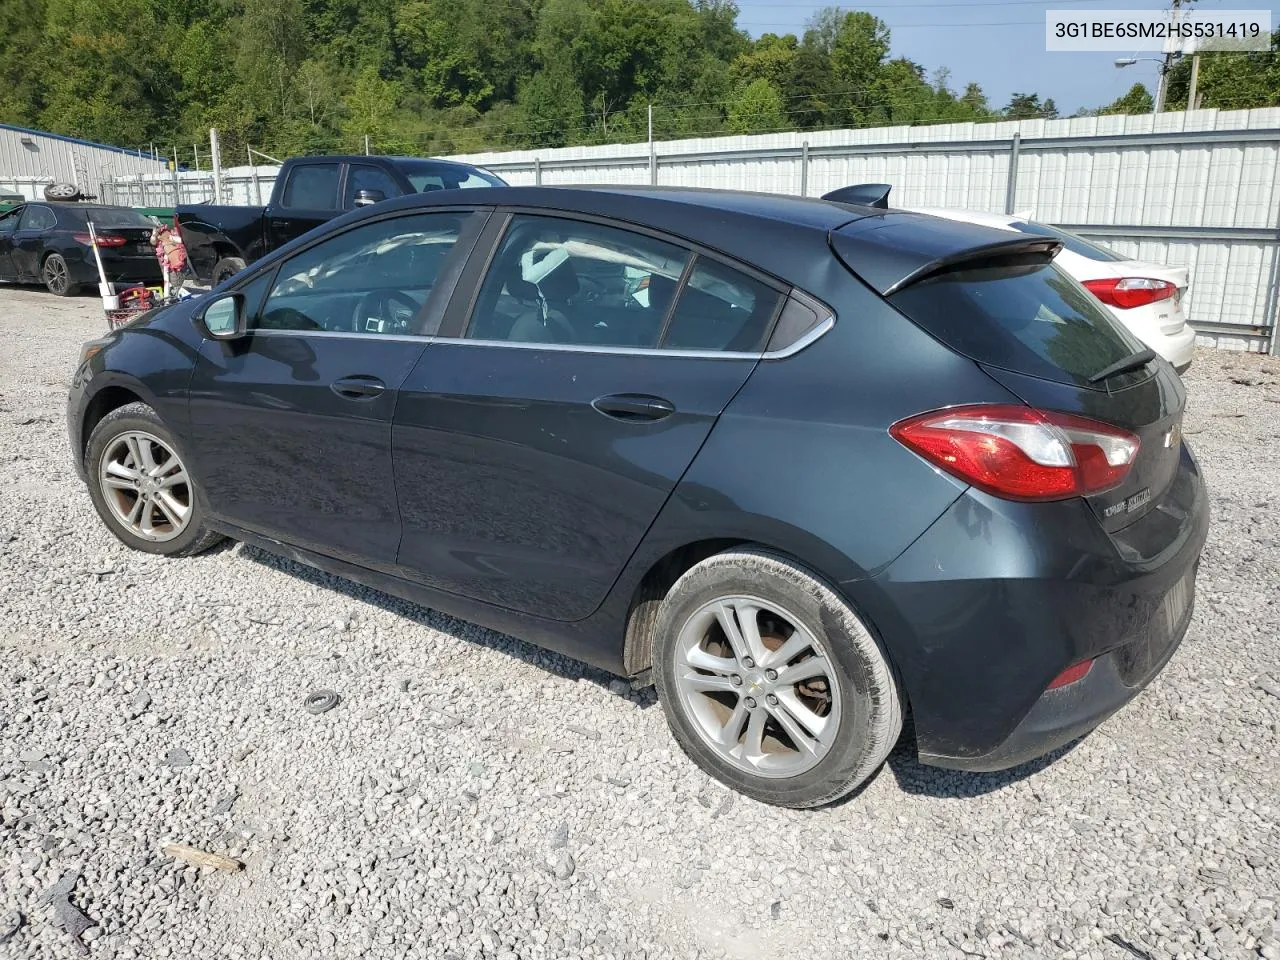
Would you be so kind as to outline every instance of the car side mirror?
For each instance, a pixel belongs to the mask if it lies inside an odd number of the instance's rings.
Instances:
[[[354,200],[354,206],[359,207],[376,204],[386,199],[386,195],[384,191],[375,189],[371,190],[367,189],[363,189],[356,192]]]
[[[211,338],[221,340],[233,340],[244,336],[247,328],[247,321],[245,315],[243,294],[232,293],[218,297],[205,306],[199,318]]]

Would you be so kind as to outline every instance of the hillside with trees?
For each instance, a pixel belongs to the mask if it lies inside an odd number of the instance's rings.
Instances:
[[[645,139],[648,105],[653,104],[655,136],[661,138],[1058,115],[1054,103],[1020,92],[1004,107],[990,105],[977,83],[953,84],[950,74],[892,54],[887,25],[870,13],[828,7],[814,16],[801,34],[751,36],[737,26],[737,7],[729,0],[4,0],[0,5],[0,121],[121,145],[178,145],[182,156],[215,125],[222,131],[225,155],[238,155],[246,143],[277,156],[362,149],[365,135],[376,152],[446,154],[492,148],[548,147]],[[1201,89],[1211,98],[1218,84],[1214,70],[1202,69]],[[1242,85],[1242,67],[1224,74],[1222,84]],[[1276,90],[1269,74],[1247,89]],[[1134,92],[1119,109],[1148,102]]]

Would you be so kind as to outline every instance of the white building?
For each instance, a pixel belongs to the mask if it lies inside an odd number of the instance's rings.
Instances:
[[[150,154],[0,123],[0,193],[18,194],[30,200],[41,197],[44,186],[56,182],[76,184],[85,194],[104,195],[103,184],[119,176],[163,173],[167,168],[167,158],[153,159]]]

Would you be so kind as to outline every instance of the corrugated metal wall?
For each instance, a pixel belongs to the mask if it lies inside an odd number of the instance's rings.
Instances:
[[[0,192],[19,194],[28,199],[40,198],[44,186],[54,182],[75,183],[83,192],[102,196],[102,186],[121,176],[156,173],[165,169],[165,162],[122,149],[0,124]]]
[[[1138,258],[1192,268],[1188,315],[1214,343],[1246,349],[1263,349],[1277,309],[1277,275],[1280,271],[1280,107],[1259,110],[1174,112],[1151,115],[806,132],[666,141],[655,144],[653,158],[646,143],[466,155],[453,158],[489,167],[513,184],[616,183],[717,187],[814,196],[856,182],[889,182],[895,207],[951,207],[1003,212],[1012,198],[1012,210],[1073,229]],[[257,167],[258,190],[248,167],[223,171],[223,203],[254,203],[270,194],[276,168]],[[115,201],[139,205],[174,202],[172,175],[152,175],[149,184],[117,183]],[[182,174],[182,202],[213,199],[211,174]]]

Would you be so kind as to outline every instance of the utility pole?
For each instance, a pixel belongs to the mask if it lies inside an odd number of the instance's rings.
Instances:
[[[221,163],[217,128],[210,128],[210,144],[212,160],[214,199],[215,204],[221,203],[222,193]]]
[[[650,185],[656,185],[657,181],[657,176],[656,157],[653,138],[653,108],[650,102],[647,109],[648,145],[649,161]]]
[[[1194,110],[1198,108],[1196,102],[1197,98],[1198,76],[1200,57],[1198,53],[1192,55],[1192,62],[1187,104],[1186,110]]]
[[[364,134],[364,154],[369,157],[370,154],[370,139],[368,134]]]

